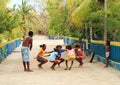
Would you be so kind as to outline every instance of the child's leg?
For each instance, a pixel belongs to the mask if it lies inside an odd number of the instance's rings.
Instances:
[[[105,67],[108,67],[109,59],[109,57],[106,57],[106,63]]]
[[[82,58],[77,58],[75,59],[79,62],[79,66],[82,66],[83,64]]]
[[[58,65],[60,68],[60,64],[65,61],[63,58],[60,58],[60,63],[59,61]]]
[[[49,61],[46,59],[41,60],[43,61],[39,61],[42,62],[38,65],[40,69],[41,68],[43,67],[41,66]]]
[[[73,61],[71,61],[71,67],[70,65],[69,69],[70,71],[73,65]]]
[[[29,66],[30,66],[29,60],[27,63],[27,69],[28,67],[27,71],[30,72],[32,72],[32,69],[31,71]]]
[[[24,71],[27,71],[26,66],[26,64],[23,60]]]
[[[52,70],[55,70],[55,66],[59,63],[58,62],[56,59],[54,62],[53,60],[53,65],[51,67]]]
[[[69,69],[68,68],[68,61],[66,60],[65,62],[66,66],[65,70]]]
[[[104,67],[108,67],[109,57],[109,52],[106,52],[106,66]]]
[[[80,62],[79,66],[82,66],[83,64],[82,58],[80,58]]]

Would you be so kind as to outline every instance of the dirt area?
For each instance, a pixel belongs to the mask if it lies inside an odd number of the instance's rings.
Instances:
[[[78,67],[79,64],[75,61],[72,69],[70,70],[64,70],[65,66],[65,63],[63,63],[62,62],[61,67],[56,66],[56,70],[54,71],[50,69],[50,66],[53,64],[49,62],[43,66],[43,69],[39,69],[37,66],[38,63],[34,58],[37,54],[39,50],[39,45],[45,43],[47,46],[47,51],[51,51],[55,46],[59,44],[64,45],[63,40],[50,40],[46,38],[48,37],[42,36],[34,36],[33,48],[31,52],[31,55],[30,66],[33,71],[34,72],[24,72],[23,69],[22,60],[20,50],[21,46],[15,49],[15,51],[8,56],[0,65],[0,85],[120,85],[120,71],[118,71],[110,67],[106,68],[104,68],[104,64],[96,61],[92,62],[94,63],[89,63],[89,58],[88,58],[84,60],[84,64],[82,67]]]

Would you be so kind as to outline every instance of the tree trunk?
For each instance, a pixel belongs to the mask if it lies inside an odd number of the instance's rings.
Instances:
[[[27,31],[25,26],[23,26],[23,30],[24,36],[28,35],[26,33]],[[25,21],[25,15],[23,15],[22,20]]]

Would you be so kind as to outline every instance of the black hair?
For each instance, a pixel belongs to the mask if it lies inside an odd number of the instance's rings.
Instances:
[[[41,47],[46,47],[46,44],[42,44],[42,45],[39,46]]]
[[[58,47],[62,48],[62,46],[61,45],[57,45],[56,48],[60,48]]]
[[[53,49],[55,50],[53,51],[58,52],[58,49],[56,48]]]
[[[81,47],[80,44],[76,44],[75,43],[74,48],[80,48]]]
[[[71,45],[67,45],[66,48],[66,49],[71,50],[72,48],[72,46]]]
[[[108,45],[110,45],[110,41],[107,40],[106,43]]]
[[[33,36],[33,32],[31,31],[29,31],[28,35],[31,36]]]

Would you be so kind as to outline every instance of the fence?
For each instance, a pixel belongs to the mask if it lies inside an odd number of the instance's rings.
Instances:
[[[20,45],[21,41],[19,40],[14,40],[6,43],[0,44],[0,62],[1,64],[2,60],[6,58],[14,49]]]
[[[83,40],[83,49],[86,55],[87,54],[92,54],[90,53],[95,52],[95,54],[96,54],[94,59],[100,62],[106,63],[105,62],[105,52],[104,45],[104,41],[95,40],[91,40],[91,43],[87,43],[90,44],[89,52],[87,48],[86,50],[87,47],[86,40]],[[114,68],[118,70],[120,70],[120,42],[109,42],[111,43],[110,46],[110,56],[109,65]],[[78,42],[78,39],[76,38],[68,37],[64,37],[64,39],[63,39],[65,44],[66,44],[69,45],[67,44],[73,45],[73,44]]]
[[[120,49],[120,42],[110,42],[110,56],[109,65],[114,68],[120,70],[120,51],[119,53]],[[91,51],[93,52],[94,51],[96,55],[95,54],[95,59],[98,61],[105,63],[105,52],[104,45],[104,41],[98,41],[92,40],[91,43]]]

